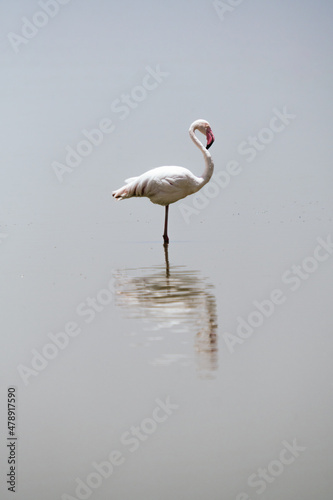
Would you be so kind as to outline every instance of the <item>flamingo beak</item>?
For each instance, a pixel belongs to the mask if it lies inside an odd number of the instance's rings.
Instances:
[[[206,148],[207,150],[211,147],[215,140],[215,138],[210,127],[206,131],[206,135],[207,143]]]

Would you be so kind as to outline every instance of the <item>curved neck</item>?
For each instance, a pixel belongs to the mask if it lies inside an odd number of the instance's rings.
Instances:
[[[203,154],[205,162],[205,169],[203,173],[199,178],[200,182],[200,188],[208,182],[212,176],[214,169],[214,164],[210,153],[209,152],[203,145],[196,136],[195,133],[196,127],[191,126],[189,130],[189,134],[192,140],[196,146],[200,149]]]

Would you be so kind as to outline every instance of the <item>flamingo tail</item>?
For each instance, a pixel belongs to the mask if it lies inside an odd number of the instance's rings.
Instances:
[[[145,183],[143,182],[139,182],[138,183],[137,178],[132,178],[127,180],[132,182],[125,185],[112,193],[112,195],[117,201],[131,197],[144,196],[145,188]]]

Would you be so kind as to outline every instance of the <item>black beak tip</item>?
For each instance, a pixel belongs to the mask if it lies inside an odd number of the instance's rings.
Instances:
[[[208,144],[207,144],[206,148],[207,150],[211,147],[214,142],[214,140],[213,140]]]

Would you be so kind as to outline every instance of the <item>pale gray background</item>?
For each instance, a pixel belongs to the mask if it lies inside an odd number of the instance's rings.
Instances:
[[[133,499],[235,500],[242,491],[252,499],[273,500],[327,500],[333,496],[332,453],[332,255],[294,293],[281,279],[284,272],[313,254],[319,236],[326,239],[332,230],[332,3],[328,1],[274,1],[244,0],[221,20],[211,1],[71,1],[15,54],[6,34],[21,31],[23,16],[31,20],[40,7],[36,1],[1,2],[1,213],[0,217],[1,295],[1,498],[14,498],[5,488],[6,456],[6,387],[15,383],[18,389],[18,500],[60,499],[63,492],[75,496],[75,480],[93,472],[92,462],[106,460],[111,450],[120,449],[127,460],[90,495],[94,500]],[[188,137],[189,124],[198,117],[209,120],[217,140],[211,149],[217,173],[232,159],[241,163],[242,171],[187,224],[177,204],[170,207],[170,280],[166,280],[162,242],[163,209],[142,198],[115,203],[110,194],[127,178],[159,165],[181,165],[201,174],[203,159]],[[25,387],[16,366],[31,363],[31,349],[41,350],[48,341],[47,333],[60,331],[68,321],[78,321],[83,331]],[[51,166],[54,161],[64,162],[66,145],[74,148],[83,137],[82,130],[94,128],[105,117],[112,119],[116,129],[60,184]],[[238,316],[247,317],[254,308],[253,301],[267,299],[274,288],[281,288],[287,300],[231,355],[222,334],[235,331]],[[180,406],[132,455],[120,442],[121,434],[152,415],[156,398],[167,398]],[[239,144],[268,125],[275,108],[284,109],[297,117],[250,163],[237,150]],[[294,441],[306,448],[260,496],[247,482],[249,476],[279,457],[284,441]],[[142,83],[148,65],[170,74],[123,120],[110,109],[113,101]],[[76,305],[97,294],[111,282],[114,299],[88,325],[76,313]],[[208,333],[218,333],[218,352],[204,352]]]

